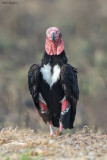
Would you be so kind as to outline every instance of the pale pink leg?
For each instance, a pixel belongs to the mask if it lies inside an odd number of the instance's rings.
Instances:
[[[51,120],[49,123],[50,130],[50,134],[51,136],[55,134],[54,129],[52,125],[52,124]]]
[[[62,134],[63,125],[60,121],[60,125],[59,130]]]

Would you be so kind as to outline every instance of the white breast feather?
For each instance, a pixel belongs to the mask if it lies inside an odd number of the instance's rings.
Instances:
[[[51,68],[50,64],[46,64],[48,65],[43,65],[45,66],[41,68],[41,72],[43,76],[43,79],[46,80],[47,83],[50,84],[51,84],[51,77],[50,79],[51,75]]]
[[[59,65],[56,65],[55,67],[54,65],[52,78],[51,80],[51,83],[50,88],[60,77],[60,69]]]
[[[47,81],[46,82],[50,85],[50,89],[54,83],[60,78],[60,69],[59,65],[54,66],[53,71],[53,75],[51,72],[51,68],[50,64],[46,64],[48,65],[43,65],[45,66],[41,68],[41,72],[43,76],[43,79]]]

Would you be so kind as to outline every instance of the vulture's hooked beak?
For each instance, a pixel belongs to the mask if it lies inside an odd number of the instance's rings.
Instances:
[[[52,41],[54,41],[56,37],[55,38],[55,34],[56,33],[52,32],[51,37]]]

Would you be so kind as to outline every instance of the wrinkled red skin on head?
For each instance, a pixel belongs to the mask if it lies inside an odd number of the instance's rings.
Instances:
[[[60,28],[55,27],[51,27],[47,29],[46,32],[46,37],[49,41],[53,41],[51,39],[51,34],[54,32],[56,39],[54,40],[58,41],[61,35],[61,33],[59,29]]]
[[[46,36],[45,49],[48,55],[57,55],[61,54],[61,53],[64,49],[64,43],[62,39],[61,33],[59,29],[60,28],[55,27],[51,27],[47,29],[46,32]],[[55,37],[55,41],[52,41],[51,36],[51,35],[54,31]]]

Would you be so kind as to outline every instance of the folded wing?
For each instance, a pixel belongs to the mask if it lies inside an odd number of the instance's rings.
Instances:
[[[78,84],[77,73],[77,69],[68,64],[64,64],[61,68],[61,78],[62,88],[63,88],[66,99],[68,100],[71,106],[71,108],[69,110],[69,120],[67,120],[68,116],[64,118],[66,122],[66,120],[68,121],[68,125],[65,125],[69,128],[73,128],[73,125],[76,113],[76,109],[77,101],[79,98],[79,91]]]

